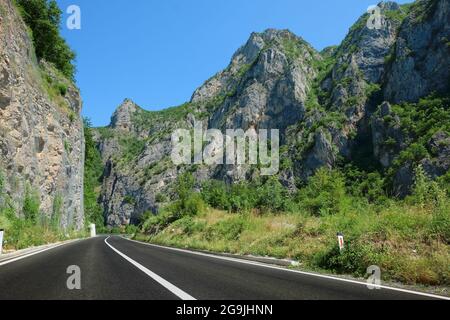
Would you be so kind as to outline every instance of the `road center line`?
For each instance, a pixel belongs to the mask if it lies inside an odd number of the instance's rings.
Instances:
[[[157,282],[178,297],[183,300],[196,300],[195,298],[180,289],[161,277],[127,256],[112,246],[106,241],[111,237],[107,237],[104,242],[115,252],[123,258]]]
[[[364,282],[354,280],[346,279],[330,276],[307,272],[298,270],[293,270],[269,265],[257,262],[249,261],[241,259],[221,256],[176,248],[167,247],[143,242],[130,239],[123,237],[123,239],[143,245],[163,249],[195,255],[233,262],[250,265],[273,269],[280,271],[290,272],[325,279],[338,281],[360,285],[367,286],[368,284]],[[404,289],[381,285],[379,287],[383,289],[395,291],[426,297],[443,300],[450,300],[450,298],[448,297],[425,293]]]

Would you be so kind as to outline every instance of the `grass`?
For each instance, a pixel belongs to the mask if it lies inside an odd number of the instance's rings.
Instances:
[[[5,230],[4,237],[4,242],[3,246],[5,251],[15,250],[19,250],[35,246],[38,246],[86,236],[84,232],[78,232],[74,230],[69,230],[65,231],[61,229],[49,220],[42,217],[37,222],[35,221],[17,218],[10,209],[0,209],[0,228]]]
[[[199,192],[194,190],[195,178],[187,173],[179,181],[176,190],[180,199],[162,209],[162,213],[156,216],[150,215],[144,217],[139,234],[134,235],[137,239],[163,245],[245,255],[248,254],[292,259],[300,262],[303,269],[364,277],[368,266],[376,265],[381,267],[383,279],[397,281],[407,284],[434,285],[450,285],[450,279],[450,199],[448,191],[449,177],[437,182],[428,178],[420,165],[416,170],[415,182],[412,195],[403,200],[388,198],[380,175],[373,173],[365,175],[350,167],[344,171],[321,169],[294,195],[276,192],[276,181],[268,180],[266,184],[228,187],[219,182],[204,185]],[[345,234],[346,246],[344,252],[339,251],[336,233]],[[226,202],[247,203],[247,205],[227,208]],[[260,204],[258,199],[270,199],[268,204]]]
[[[204,214],[194,217],[186,217],[171,224],[157,235],[149,236],[139,235],[137,239],[163,245],[212,251],[293,259],[301,262],[304,268],[315,270],[324,270],[336,273],[348,273],[358,276],[364,276],[367,267],[371,265],[379,265],[383,272],[383,279],[399,281],[407,284],[450,285],[450,254],[447,245],[440,239],[434,237],[433,233],[436,214],[430,207],[423,208],[406,204],[402,205],[393,204],[378,212],[374,206],[364,211],[355,210],[345,213],[320,217],[314,217],[300,212],[287,214],[273,214],[259,215],[255,213],[241,214],[230,214],[223,211],[211,209]],[[342,255],[337,250],[336,232],[344,232],[347,243],[347,251]]]

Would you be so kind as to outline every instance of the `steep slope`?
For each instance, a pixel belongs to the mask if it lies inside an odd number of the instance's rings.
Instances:
[[[1,198],[2,204],[6,202],[13,207],[17,215],[23,217],[24,200],[35,195],[40,199],[40,210],[48,219],[57,214],[62,227],[79,229],[84,226],[83,203],[83,167],[84,155],[83,126],[80,118],[81,100],[78,89],[58,71],[49,64],[43,62],[39,65],[35,59],[32,39],[27,28],[11,0],[0,0],[0,170],[4,180],[4,189],[6,196]]]
[[[368,27],[369,13],[364,14],[351,28],[346,38],[338,47],[330,47],[319,53],[303,40],[286,30],[270,30],[252,34],[246,44],[237,51],[228,67],[211,78],[195,91],[190,102],[182,106],[159,112],[146,112],[128,99],[117,110],[109,127],[97,130],[97,141],[106,167],[101,198],[109,226],[118,226],[138,221],[145,212],[155,212],[173,197],[173,183],[182,172],[193,172],[198,181],[217,179],[232,183],[258,179],[259,169],[250,165],[192,166],[175,166],[171,161],[171,133],[178,128],[193,129],[196,121],[201,121],[203,128],[228,129],[279,129],[281,133],[281,166],[278,179],[292,193],[323,167],[333,168],[356,167],[365,172],[377,172],[390,180],[391,195],[405,196],[411,188],[414,167],[421,162],[429,176],[435,178],[448,173],[448,150],[445,146],[450,131],[448,127],[435,121],[420,126],[421,131],[407,126],[412,120],[425,122],[427,116],[419,112],[429,104],[435,118],[446,119],[449,114],[448,106],[449,62],[448,46],[449,30],[449,3],[445,0],[421,0],[411,5],[399,5],[393,2],[382,2],[378,5],[382,17],[380,26],[376,28]],[[426,151],[409,159],[404,155],[419,142]],[[421,98],[425,98],[436,91],[435,101],[417,102]],[[417,110],[412,116],[403,110]],[[415,105],[406,107],[404,101]]]

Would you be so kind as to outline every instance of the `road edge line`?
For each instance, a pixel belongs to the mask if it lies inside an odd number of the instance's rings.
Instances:
[[[151,278],[173,294],[183,300],[190,301],[195,301],[196,299],[190,295],[174,285],[163,278],[129,257],[115,248],[106,241],[111,238],[110,236],[104,240],[105,244],[111,248],[115,252],[127,261]]]
[[[140,244],[164,249],[186,253],[228,261],[251,265],[274,269],[277,270],[295,273],[305,275],[326,279],[339,281],[349,283],[366,286],[369,285],[365,282],[341,278],[298,270],[294,270],[266,264],[242,259],[221,256],[199,252],[176,248],[162,246],[143,242],[130,239],[122,236],[123,239]],[[411,290],[392,287],[383,285],[379,285],[378,288],[385,289],[405,293],[426,297],[442,300],[446,300],[450,301],[450,297],[448,297],[415,291]]]
[[[14,262],[22,260],[41,253],[55,249],[59,247],[73,243],[79,241],[81,241],[81,239],[76,239],[78,240],[75,240],[63,243],[57,244],[48,248],[47,248],[33,252],[22,255],[15,258],[9,259],[0,263],[0,267],[3,266],[7,265]]]

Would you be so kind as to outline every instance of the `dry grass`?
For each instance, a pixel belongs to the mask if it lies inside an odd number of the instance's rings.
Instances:
[[[450,247],[441,236],[435,234],[432,227],[435,213],[432,208],[412,206],[405,204],[392,203],[382,210],[371,209],[364,212],[352,211],[342,214],[319,217],[313,217],[301,213],[259,215],[255,213],[247,214],[231,214],[217,210],[210,210],[201,216],[183,218],[156,235],[149,237],[140,236],[140,239],[160,244],[188,248],[242,254],[249,254],[293,259],[301,262],[304,268],[363,276],[367,267],[374,264],[381,266],[384,280],[395,280],[407,284],[450,285]],[[348,247],[345,254],[339,255],[336,250],[337,244],[336,235],[337,231],[345,234]]]

